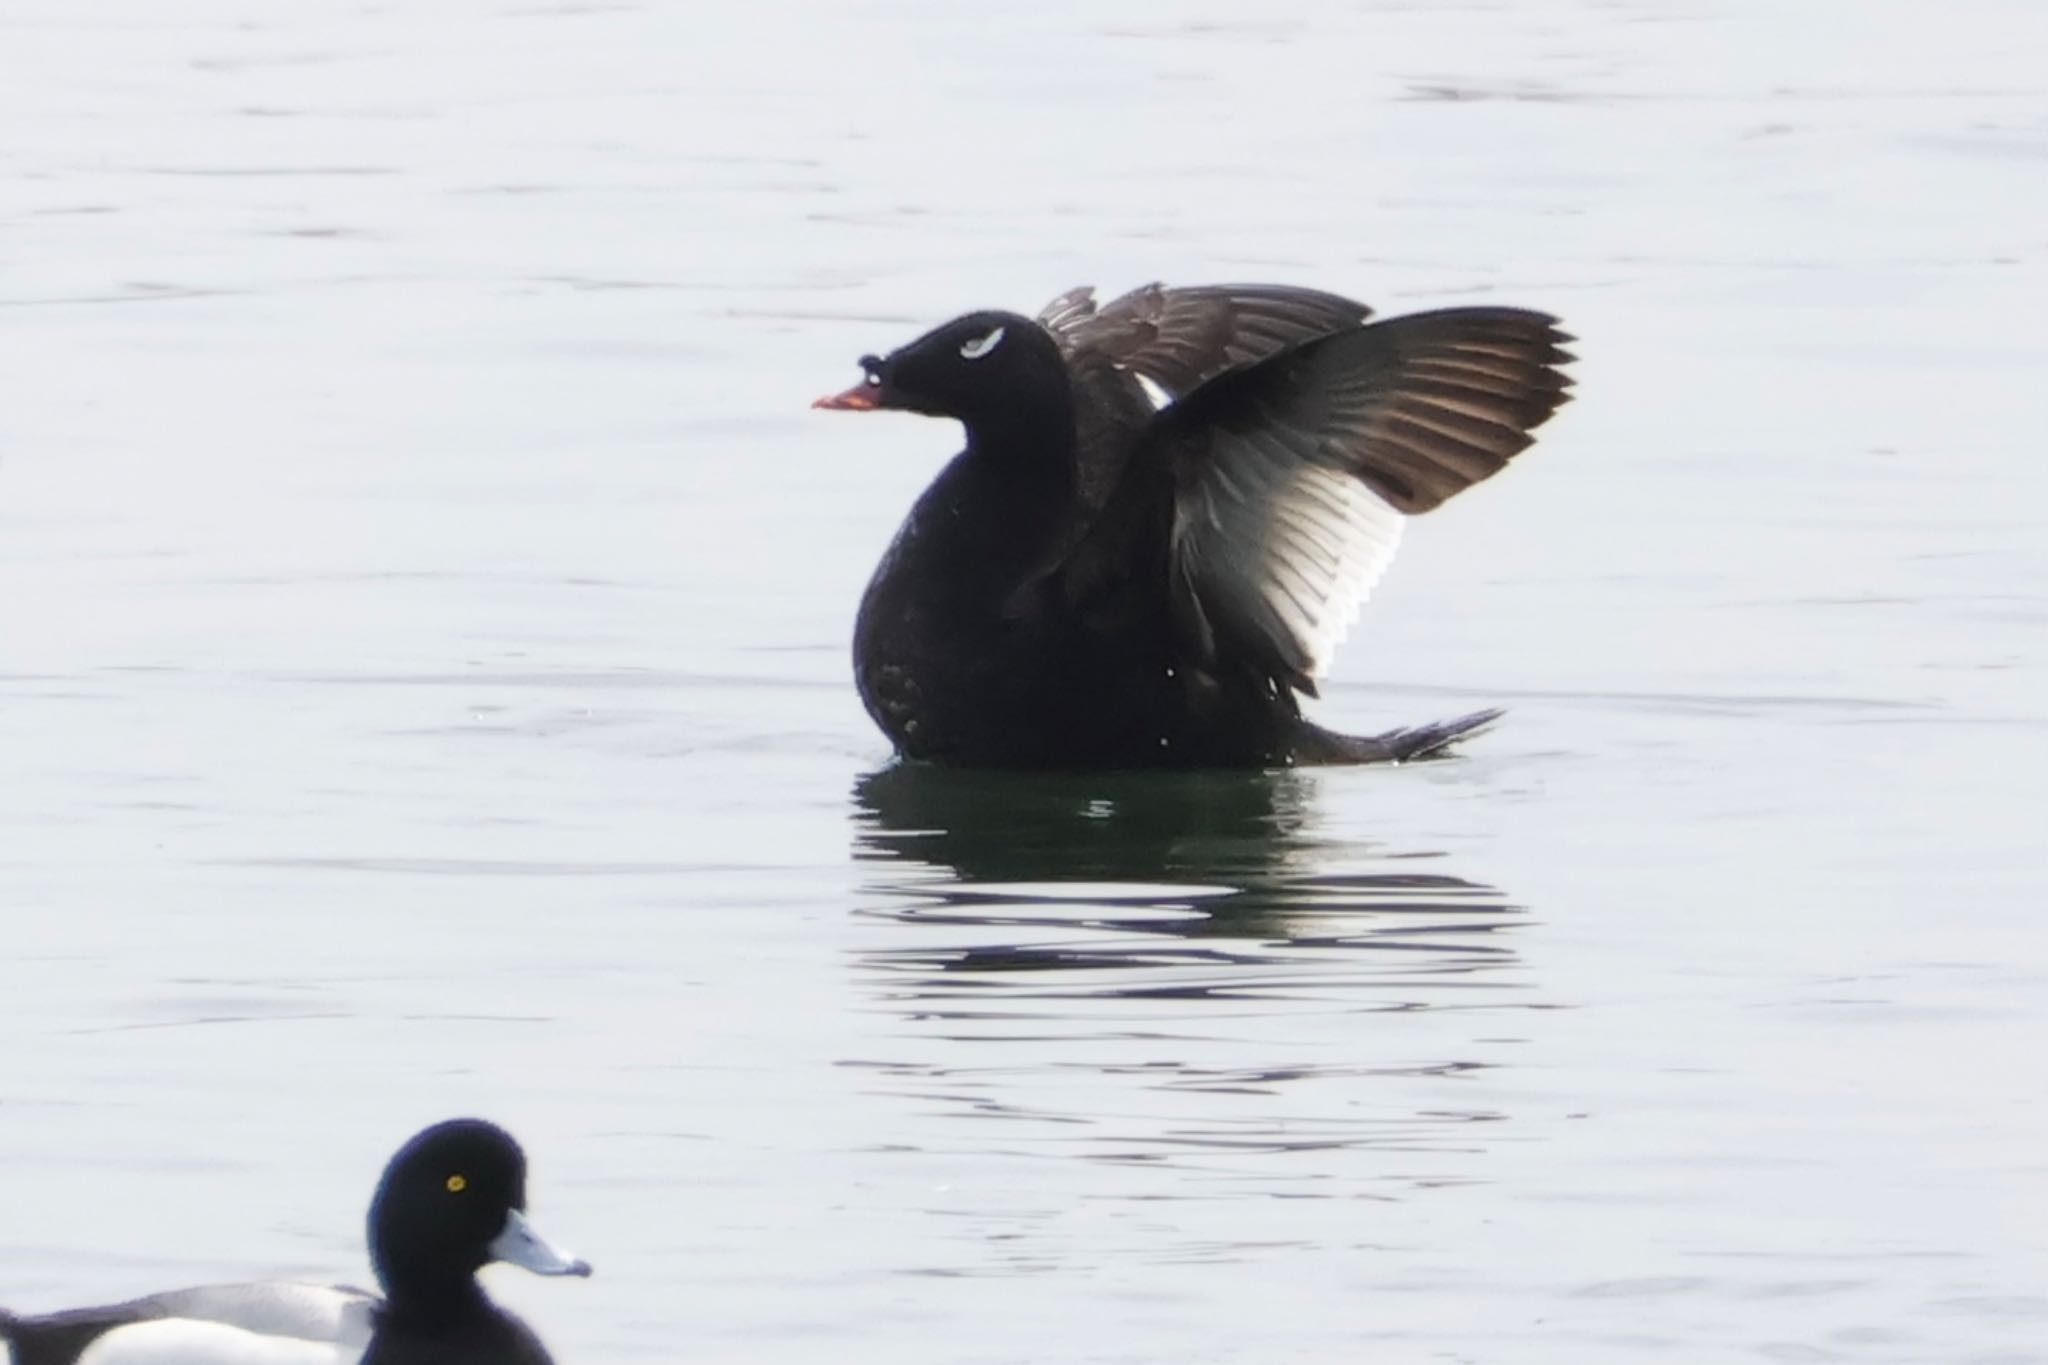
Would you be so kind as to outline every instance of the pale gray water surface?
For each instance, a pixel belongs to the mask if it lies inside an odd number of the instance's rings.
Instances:
[[[361,1205],[389,1148],[423,1121],[474,1110],[509,1122],[533,1149],[539,1225],[598,1264],[588,1284],[492,1276],[569,1362],[2048,1360],[2048,951],[2042,823],[2048,738],[2048,333],[2048,22],[2033,1],[1467,4],[422,4],[12,0],[0,20],[0,1304],[33,1310],[276,1270],[359,1279]],[[1582,398],[1512,472],[1420,525],[1345,652],[1319,715],[1361,729],[1506,703],[1511,721],[1454,764],[1268,777],[1009,782],[892,771],[850,688],[844,642],[865,573],[957,434],[933,422],[809,413],[871,351],[960,310],[1155,279],[1311,282],[1399,308],[1492,300],[1554,308],[1583,336]]]

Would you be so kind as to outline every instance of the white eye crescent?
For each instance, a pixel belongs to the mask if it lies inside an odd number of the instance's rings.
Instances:
[[[989,354],[1002,340],[1005,334],[1005,327],[999,326],[982,337],[970,339],[960,347],[960,355],[967,360],[977,360]]]

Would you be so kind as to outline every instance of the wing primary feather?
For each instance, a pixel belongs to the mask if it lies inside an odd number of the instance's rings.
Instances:
[[[1265,298],[1243,304],[1230,332],[1232,344],[1283,347],[1161,414],[1154,457],[1172,464],[1177,491],[1171,546],[1176,580],[1208,630],[1211,649],[1240,652],[1280,683],[1309,692],[1396,551],[1406,515],[1423,512],[1498,472],[1533,441],[1532,433],[1568,398],[1563,335],[1546,315],[1506,309],[1457,309],[1360,326],[1361,306],[1339,330],[1289,344],[1289,299],[1270,305]],[[1176,293],[1211,298],[1196,291],[1167,291],[1150,299],[1161,308],[1161,339],[1172,336]]]

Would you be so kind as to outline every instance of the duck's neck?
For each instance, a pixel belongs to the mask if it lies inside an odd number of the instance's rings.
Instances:
[[[387,1294],[383,1310],[384,1319],[394,1322],[423,1327],[466,1320],[491,1313],[491,1306],[481,1287],[473,1278],[465,1277],[458,1283],[450,1283],[438,1288],[413,1286],[402,1292],[395,1288]]]
[[[1018,511],[1027,511],[1046,503],[1063,508],[1076,487],[1078,451],[1076,425],[1071,394],[1061,373],[1059,385],[1026,401],[1009,404],[999,413],[962,419],[967,433],[967,454],[988,481],[1023,501]]]
[[[459,1320],[491,1311],[489,1301],[472,1270],[447,1268],[401,1258],[378,1257],[375,1267],[385,1297],[384,1314],[391,1319],[416,1325],[428,1325]]]
[[[952,533],[971,540],[958,587],[975,591],[990,587],[1002,593],[1010,592],[1019,576],[1032,573],[1070,532],[1076,504],[1077,446],[1070,414],[1063,408],[1055,412],[1034,411],[1017,419],[968,424],[968,445],[958,464],[963,478],[956,485],[958,522]]]

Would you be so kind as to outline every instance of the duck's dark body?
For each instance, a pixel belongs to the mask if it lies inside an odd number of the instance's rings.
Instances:
[[[1071,491],[1032,476],[1058,467],[1056,455],[1035,469],[1006,469],[972,449],[957,456],[914,506],[866,589],[855,626],[855,679],[866,709],[907,758],[969,765],[1036,768],[1283,765],[1293,760],[1299,720],[1290,696],[1254,695],[1249,687],[1207,689],[1197,704],[1165,613],[1123,610],[1113,601],[1088,618],[1033,575],[1055,551],[1071,511]]]
[[[1492,721],[1495,711],[1375,737],[1340,736],[1303,719],[1298,702],[1398,537],[1398,522],[1500,469],[1564,398],[1560,336],[1545,316],[1508,310],[1457,310],[1364,327],[1364,306],[1313,291],[1250,285],[1203,290],[1142,290],[1099,311],[1083,292],[1061,299],[1037,322],[1005,313],[969,314],[885,359],[865,359],[870,379],[824,406],[905,409],[960,419],[969,441],[915,504],[868,585],[855,625],[855,681],[867,710],[905,758],[969,766],[1028,768],[1266,767],[1424,758]],[[1140,377],[1171,400],[1156,409]]]

